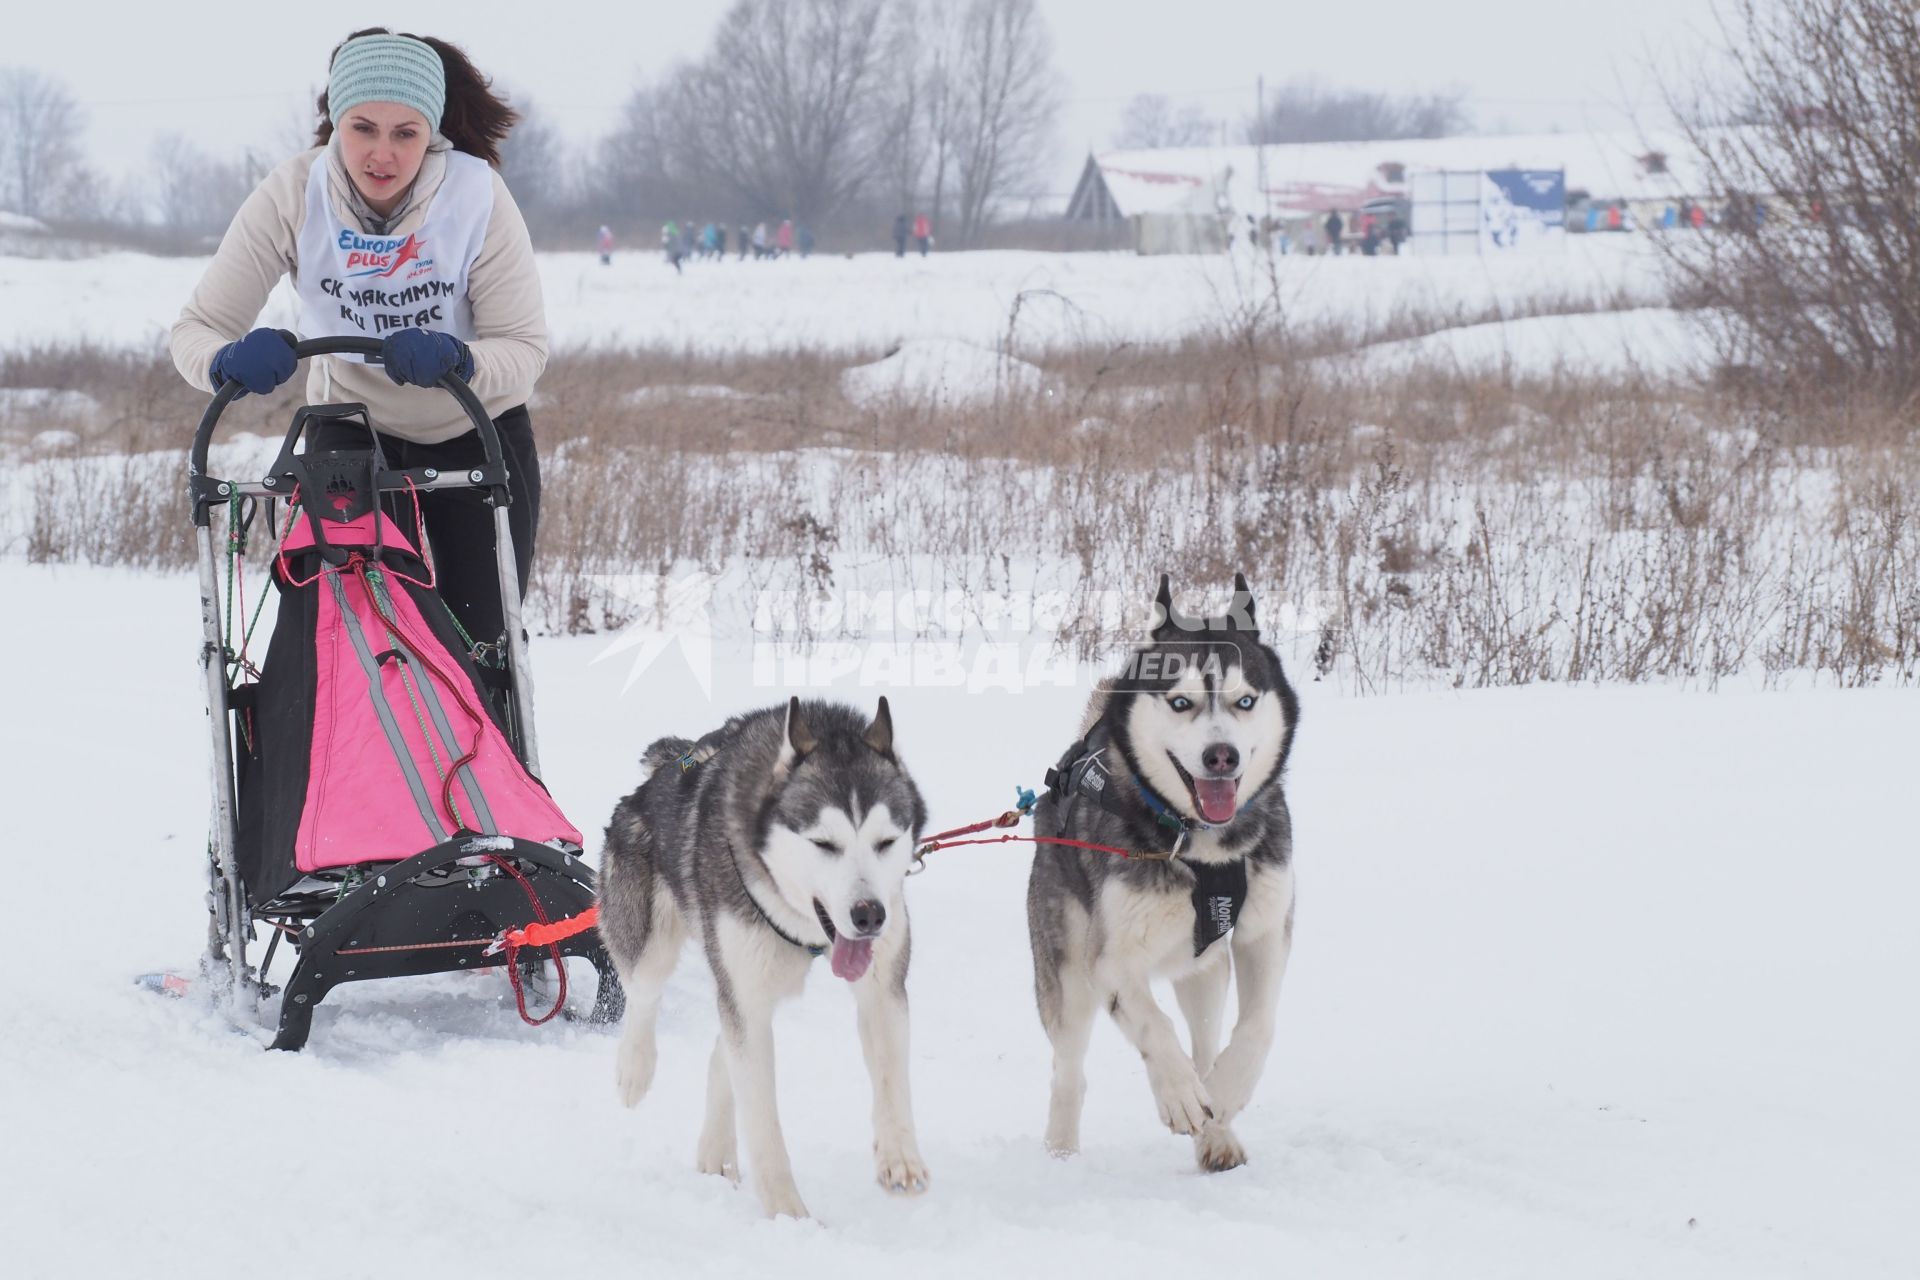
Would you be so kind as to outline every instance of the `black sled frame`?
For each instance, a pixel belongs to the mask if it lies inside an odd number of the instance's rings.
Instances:
[[[190,454],[188,485],[195,531],[203,636],[201,655],[210,730],[213,813],[208,847],[209,925],[203,972],[235,1021],[255,1023],[266,1004],[280,998],[274,1049],[299,1050],[308,1038],[314,1008],[334,986],[350,982],[506,965],[510,953],[489,948],[502,932],[533,922],[532,895],[552,921],[575,916],[595,903],[594,876],[575,851],[508,837],[462,833],[405,860],[308,876],[270,901],[253,907],[238,864],[238,780],[235,744],[242,699],[228,684],[228,668],[237,660],[225,634],[216,513],[238,498],[291,499],[298,475],[288,464],[308,423],[365,415],[361,406],[308,406],[297,415],[272,473],[253,481],[232,481],[207,475],[208,451],[217,422],[242,389],[229,382],[211,400],[198,426]],[[391,492],[473,487],[487,492],[495,514],[497,576],[504,617],[508,740],[529,772],[539,776],[532,696],[508,507],[507,470],[495,426],[465,380],[450,374],[438,386],[456,399],[478,430],[485,454],[482,466],[457,473],[386,469],[377,444],[363,459],[333,455],[373,479],[360,496],[374,504]],[[597,933],[590,931],[558,943],[561,955],[589,959],[599,976],[591,1021],[616,1022],[624,1008],[620,984]],[[378,357],[382,343],[366,338],[320,338],[295,344],[297,359],[338,353]],[[283,939],[298,957],[282,987],[267,982],[266,973]],[[257,969],[248,956],[261,926],[271,934]],[[326,545],[314,520],[318,553],[337,563],[345,554]],[[531,966],[551,951],[529,949],[519,963]]]

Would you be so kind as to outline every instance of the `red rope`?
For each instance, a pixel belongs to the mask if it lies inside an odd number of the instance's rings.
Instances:
[[[544,1015],[536,1019],[528,1013],[522,979],[518,964],[518,954],[523,944],[514,937],[517,932],[523,938],[537,927],[530,925],[526,931],[508,931],[502,938],[507,954],[507,972],[514,994],[519,1015],[530,1026],[542,1025],[557,1016],[565,1005],[568,994],[568,979],[563,957],[557,940],[548,943],[558,978],[558,993],[553,1007]],[[496,855],[490,855],[491,861],[518,881],[528,898],[538,926],[549,928],[553,927],[535,890],[524,874],[509,861]],[[597,910],[593,913],[597,921]]]
[[[501,939],[502,945],[534,946],[547,946],[598,927],[599,909],[596,903],[577,916],[557,922],[532,924],[523,929],[508,931]]]
[[[979,839],[930,841],[921,845],[917,853],[922,855],[939,849],[961,845],[994,844],[1012,842],[1027,842],[1037,844],[1052,844],[1105,853],[1132,860],[1165,861],[1171,855],[1159,853],[1144,853],[1111,846],[1061,837],[1022,836],[1012,834]]]
[[[961,845],[992,844],[1015,842],[1059,845],[1104,853],[1133,860],[1159,861],[1168,859],[1169,854],[1143,853],[1116,847],[1061,837],[1022,836],[1010,834],[980,839],[955,839],[951,837],[970,835],[986,829],[1016,827],[1027,814],[1024,810],[1016,808],[1005,812],[997,817],[935,834],[923,841],[915,851],[916,861],[934,850]]]

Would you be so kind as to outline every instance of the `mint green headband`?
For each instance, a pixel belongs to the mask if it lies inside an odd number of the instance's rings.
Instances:
[[[400,35],[370,35],[352,39],[341,46],[333,61],[328,87],[328,109],[336,127],[350,108],[368,102],[395,102],[418,110],[434,130],[439,129],[445,106],[445,69],[438,52],[420,40]]]

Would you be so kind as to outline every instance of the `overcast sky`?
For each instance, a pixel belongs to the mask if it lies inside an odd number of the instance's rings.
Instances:
[[[1232,120],[1251,114],[1256,78],[1318,77],[1325,84],[1416,91],[1462,87],[1482,131],[1619,128],[1631,109],[1657,114],[1658,89],[1646,70],[1650,61],[1684,65],[1712,30],[1712,0],[1381,0],[1316,4],[1289,0],[1042,0],[1069,98],[1061,123],[1056,186],[1066,187],[1089,145],[1106,146],[1127,97],[1157,91]],[[560,0],[308,5],[86,1],[12,6],[0,41],[0,65],[27,65],[54,74],[84,103],[89,118],[88,159],[116,175],[144,165],[155,132],[175,129],[215,152],[292,142],[307,127],[330,47],[350,30],[375,23],[442,36],[464,46],[483,69],[514,93],[529,95],[570,140],[586,142],[608,131],[632,82],[700,54],[726,4],[721,0],[647,0],[625,5]]]

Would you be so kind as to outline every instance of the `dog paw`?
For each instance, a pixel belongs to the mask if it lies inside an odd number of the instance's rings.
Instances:
[[[893,1195],[916,1196],[926,1192],[930,1184],[930,1174],[911,1141],[886,1149],[876,1148],[876,1180],[882,1189]]]
[[[628,1108],[636,1107],[649,1090],[657,1062],[657,1051],[653,1045],[630,1044],[623,1042],[617,1062],[616,1083],[621,1102]]]
[[[1067,1160],[1078,1154],[1079,1146],[1077,1135],[1059,1135],[1049,1132],[1044,1139],[1044,1147],[1048,1155],[1058,1160]]]
[[[1182,1057],[1172,1069],[1150,1074],[1160,1120],[1176,1134],[1189,1135],[1198,1133],[1213,1116],[1208,1094],[1189,1060]]]
[[[729,1182],[737,1184],[741,1178],[736,1151],[730,1146],[723,1147],[718,1144],[710,1145],[703,1141],[696,1155],[697,1172],[725,1177]]]
[[[1211,1173],[1219,1173],[1243,1166],[1247,1161],[1247,1153],[1229,1127],[1224,1122],[1209,1122],[1195,1134],[1194,1141],[1197,1162],[1202,1169]]]
[[[758,1188],[759,1199],[764,1212],[770,1218],[785,1217],[804,1220],[810,1216],[795,1186],[789,1178],[783,1186],[762,1186]]]

